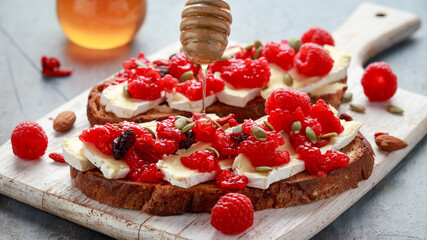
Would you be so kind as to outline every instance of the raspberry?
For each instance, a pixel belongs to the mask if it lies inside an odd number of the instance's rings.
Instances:
[[[123,131],[123,132],[130,128],[136,133],[136,137],[140,137],[144,135],[151,135],[147,130],[138,124],[133,122],[131,122],[124,121],[119,123],[120,127],[121,125],[121,131]]]
[[[218,129],[213,139],[212,143],[212,147],[216,149],[220,154],[222,156],[234,156],[235,152],[236,144],[231,140],[229,135],[225,133],[222,129]]]
[[[289,113],[293,113],[296,109],[300,107],[305,115],[309,114],[311,105],[309,96],[305,93],[294,90],[287,88],[279,88],[271,93],[267,100],[265,104],[265,110],[268,115],[274,110],[279,108],[285,111],[289,111]]]
[[[289,46],[286,42],[278,43],[272,41],[266,44],[265,45],[262,50],[262,56],[264,56],[269,63],[274,63],[286,71],[290,70],[293,66],[294,64],[295,50]]]
[[[196,76],[200,69],[197,65],[192,63],[185,55],[183,52],[176,54],[170,59],[169,64],[169,73],[174,77],[178,79],[180,78],[182,74],[186,72],[191,71],[193,72],[194,76]]]
[[[252,135],[252,127],[257,126],[265,130],[266,131],[270,131],[270,129],[263,124],[259,124],[254,121],[251,119],[249,119],[242,124],[242,128],[244,133],[250,135]]]
[[[133,69],[140,68],[144,66],[141,66],[137,64],[141,64],[145,65],[144,67],[148,67],[152,65],[150,61],[147,59],[145,57],[143,53],[139,53],[137,58],[132,58],[123,62],[123,68],[128,70]],[[139,62],[136,62],[137,61]]]
[[[42,66],[42,72],[45,76],[56,77],[68,76],[71,75],[72,71],[70,70],[63,70],[59,69],[60,65],[61,65],[58,59],[57,59],[53,57],[49,58],[45,56],[42,56],[41,60]]]
[[[133,148],[127,153],[127,154],[124,159],[129,167],[130,168],[130,172],[128,173],[127,177],[134,181],[150,183],[158,183],[163,176],[164,175],[160,172],[159,172],[155,164],[153,163],[148,163],[141,158],[136,152]]]
[[[140,73],[131,79],[128,80],[128,91],[132,98],[134,98],[148,101],[157,99],[161,97],[161,89],[158,83],[160,79],[160,73],[156,70],[149,68],[143,68],[139,71]]]
[[[397,78],[388,64],[384,62],[376,62],[370,64],[366,67],[365,72],[363,76],[361,81],[365,95],[367,96],[370,101],[384,101],[390,99],[395,93],[397,89]]]
[[[51,153],[49,154],[49,158],[50,158],[55,161],[57,162],[61,162],[64,163],[65,161],[65,160],[62,153]]]
[[[197,170],[200,172],[211,172],[216,170],[220,168],[219,167],[218,159],[215,158],[215,154],[213,152],[206,150],[202,151],[197,151],[189,156],[187,157],[181,157],[180,160],[183,165],[188,168],[193,170]]]
[[[319,148],[315,147],[311,147],[306,145],[302,145],[297,148],[298,155],[299,153],[300,157],[305,163],[306,168],[308,172],[321,176],[325,173],[327,173],[331,170],[347,166],[350,160],[348,156],[340,152],[328,150],[323,154],[321,153]]]
[[[235,53],[234,56],[235,59],[252,59],[252,57],[254,54],[256,50],[256,49],[254,46],[248,49],[244,48],[241,48],[241,50]]]
[[[329,73],[333,66],[334,61],[331,57],[327,51],[320,46],[316,44],[312,43],[306,43],[301,46],[300,51],[296,54],[295,59],[295,64],[298,72],[302,74],[310,77],[315,76],[323,76]]]
[[[222,126],[229,122],[229,120],[234,119],[235,115],[236,114],[231,113],[229,114],[228,115],[215,120],[218,124]]]
[[[93,127],[86,130],[83,130],[79,138],[82,142],[86,143],[87,142],[93,143],[98,150],[105,154],[110,155],[113,153],[111,152],[114,139],[120,136],[120,135],[122,131],[118,128],[111,125],[107,123],[107,124],[103,126],[101,125],[96,125]]]
[[[321,126],[322,130],[322,134],[333,132],[335,132],[339,134],[344,131],[344,127],[343,127],[339,118],[335,116],[334,112],[333,112],[327,104],[322,100],[318,100],[316,104],[311,107],[310,116],[317,119],[319,122]]]
[[[160,72],[161,76],[162,77],[166,76],[169,72],[169,60],[164,59],[161,59],[153,61],[153,64],[156,70],[158,70]]]
[[[252,204],[250,199],[246,196],[242,194],[236,193],[228,193],[220,198],[212,209],[211,218],[211,225],[219,231],[225,234],[235,234],[240,233],[252,226],[254,217],[254,212]]]
[[[17,125],[13,131],[11,137],[11,141],[13,153],[18,157],[24,159],[30,160],[37,159],[43,156],[47,148],[48,143],[48,139],[42,127],[38,124],[34,122],[28,121],[24,121]]]
[[[301,38],[302,43],[314,43],[318,44],[322,46],[327,44],[328,45],[334,46],[334,40],[330,34],[325,29],[318,27],[312,27],[314,28],[310,28],[307,32],[305,32]]]
[[[238,125],[238,123],[234,118],[232,119],[231,119],[227,122],[229,126],[230,127],[234,127]]]
[[[228,170],[221,170],[217,173],[216,178],[216,184],[222,188],[229,189],[237,189],[241,190],[245,188],[248,182],[248,178],[244,175],[236,175],[230,171]]]
[[[179,83],[179,81],[175,78],[173,77],[169,74],[166,75],[158,81],[158,83],[161,89],[166,92],[172,92],[172,91]]]
[[[174,126],[175,120],[175,118],[171,116],[170,118],[164,120],[157,123],[156,130],[158,139],[160,139],[171,140],[179,143],[180,142],[185,139],[185,135],[181,133],[179,129]]]
[[[194,132],[196,136],[195,141],[198,142],[211,142],[214,137],[217,128],[212,121],[211,121],[207,119],[203,118],[196,121],[195,120],[195,125],[192,129]]]
[[[146,135],[136,139],[135,148],[138,154],[142,154],[150,156],[151,161],[149,162],[156,162],[163,157],[164,154],[168,155],[174,153],[179,147],[179,143],[175,141],[171,140],[158,140],[154,139],[151,135]]]
[[[225,81],[229,83],[234,87],[238,89],[247,88],[259,88],[263,87],[265,83],[269,81],[271,75],[268,63],[264,58],[260,58],[255,60],[247,59],[244,60],[240,59],[230,59],[228,65],[221,68],[221,78]]]
[[[197,101],[202,99],[203,95],[202,82],[190,81],[185,81],[185,82],[178,84],[176,88],[176,91],[184,95],[191,101]],[[209,73],[208,74],[206,80],[206,96],[209,96],[223,90],[225,86],[224,81],[220,79],[214,78],[213,74]]]
[[[297,134],[291,131],[289,134],[289,139],[293,147],[296,149],[300,146],[303,145],[320,148],[328,144],[330,140],[330,138],[326,138],[318,139],[316,143],[314,144],[307,138],[304,132],[305,131],[301,131]]]

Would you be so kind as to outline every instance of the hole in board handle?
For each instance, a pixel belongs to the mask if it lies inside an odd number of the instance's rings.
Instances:
[[[387,14],[383,12],[378,12],[377,14],[376,12],[376,17],[383,18],[381,17],[386,17]]]

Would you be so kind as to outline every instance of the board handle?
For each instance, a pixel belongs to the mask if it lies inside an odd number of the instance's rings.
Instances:
[[[337,48],[349,53],[352,56],[351,65],[362,66],[365,62],[378,53],[400,41],[408,37],[420,27],[421,21],[417,15],[376,4],[370,3],[364,3],[359,6],[341,26],[332,34]]]

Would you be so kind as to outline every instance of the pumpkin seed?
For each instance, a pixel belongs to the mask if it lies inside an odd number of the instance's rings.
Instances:
[[[175,117],[174,115],[175,119],[185,119],[187,123],[189,123],[194,122],[192,120],[184,116],[180,115],[176,115]]]
[[[180,76],[179,81],[181,83],[186,81],[192,79],[194,75],[193,71],[188,71],[184,73]]]
[[[244,48],[247,50],[253,49],[251,48],[254,47],[254,44],[249,44],[251,45],[248,45]]]
[[[255,40],[253,45],[254,45],[257,50],[258,48],[263,46],[262,42],[261,41],[257,39],[258,40]]]
[[[301,122],[299,121],[294,121],[291,126],[291,130],[295,133],[298,134],[302,127]]]
[[[272,168],[267,166],[262,166],[258,167],[255,167],[255,170],[258,172],[268,172],[272,171]]]
[[[387,107],[386,110],[391,113],[401,115],[403,115],[404,111],[402,108],[392,105],[391,105]]]
[[[350,104],[351,111],[352,109],[353,111],[362,113],[365,112],[366,108],[362,105],[356,104]]]
[[[254,136],[257,140],[264,141],[267,139],[267,133],[261,128],[257,126],[253,126],[251,130]]]
[[[287,72],[283,77],[283,82],[286,84],[284,85],[291,86],[293,85],[293,79]]]
[[[149,132],[153,137],[155,140],[156,138],[156,137],[155,133],[152,129],[147,127],[142,127]]]
[[[131,98],[131,96],[128,90],[128,86],[129,85],[125,84],[123,86],[123,94],[126,96],[124,97]]]
[[[344,102],[342,103],[347,103],[351,101],[353,96],[354,95],[350,92],[347,92],[347,90],[344,95],[342,101]]]
[[[121,128],[123,127],[120,125],[121,124],[115,123],[110,124],[116,127]]]
[[[321,138],[330,138],[334,137],[338,135],[336,132],[332,132],[330,133],[324,134],[319,137]]]
[[[177,128],[181,130],[187,125],[187,121],[186,120],[182,118],[179,118],[175,120],[174,125]]]
[[[222,128],[222,126],[214,120],[211,121],[218,127],[216,128]]]
[[[291,46],[296,52],[298,52],[302,44],[301,40],[296,38],[292,38],[288,39],[288,43],[290,47]]]
[[[259,56],[261,52],[263,47],[261,46],[257,48],[253,56],[252,57],[253,60],[256,60]]]
[[[234,127],[233,129],[233,133],[242,133],[243,131],[242,126],[239,125],[239,126]]]
[[[207,147],[205,150],[213,152],[215,154],[216,158],[219,158],[220,154],[219,153],[215,148],[211,147]]]
[[[192,129],[195,125],[194,121],[193,123],[188,123],[190,124],[184,125],[186,126],[182,128],[181,133],[185,133]]]
[[[135,64],[140,67],[147,68],[148,66],[142,62],[138,60],[135,60]]]
[[[271,131],[275,131],[274,127],[267,121],[264,121],[264,125],[268,127]]]
[[[311,127],[306,127],[306,128],[305,132],[308,139],[314,144],[317,142],[317,137],[314,131]]]

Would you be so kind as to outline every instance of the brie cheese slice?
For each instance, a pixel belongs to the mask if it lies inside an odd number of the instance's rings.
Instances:
[[[95,168],[95,166],[87,159],[83,153],[83,142],[78,138],[64,138],[62,147],[64,159],[69,165],[76,169],[80,171],[86,171]]]
[[[182,94],[175,91],[171,92],[173,93],[167,93],[166,95],[168,104],[170,108],[189,112],[200,112],[202,108],[202,99],[197,101],[190,101],[187,97]],[[212,93],[212,95],[206,97],[205,101],[206,107],[207,107],[213,104],[217,99],[216,95]]]

